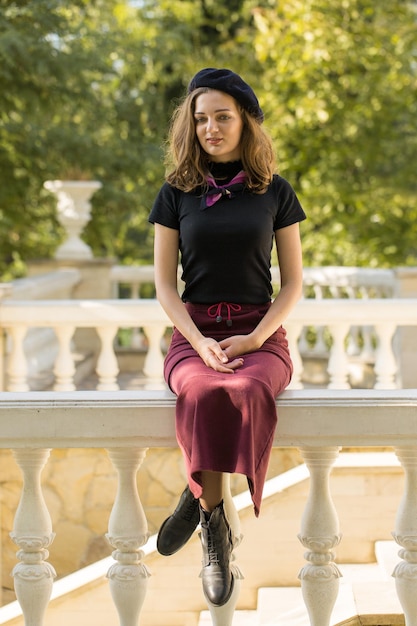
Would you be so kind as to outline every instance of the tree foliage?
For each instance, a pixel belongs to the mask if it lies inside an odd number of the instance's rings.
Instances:
[[[23,271],[25,260],[52,255],[62,235],[55,217],[54,201],[42,188],[46,179],[87,177],[102,180],[103,188],[93,196],[93,217],[84,234],[97,256],[116,256],[126,263],[152,260],[152,230],[147,223],[148,212],[164,176],[163,148],[169,116],[194,72],[205,66],[231,67],[252,84],[266,113],[266,123],[274,138],[282,174],[294,185],[310,218],[303,225],[304,254],[307,264],[411,265],[417,262],[416,226],[417,218],[415,173],[416,151],[416,4],[402,0],[305,0],[157,0],[99,0],[68,2],[57,0],[0,0],[0,273],[6,278]]]
[[[417,35],[415,5],[401,1],[346,0],[336,3],[319,0],[300,1],[278,3],[255,14],[258,30],[255,45],[258,57],[263,61],[263,78],[267,86],[266,101],[284,171],[299,185],[310,219],[306,225],[305,254],[311,264],[332,264],[388,265],[417,263],[416,225],[417,214],[415,165],[417,153],[416,121],[417,117],[416,78]]]

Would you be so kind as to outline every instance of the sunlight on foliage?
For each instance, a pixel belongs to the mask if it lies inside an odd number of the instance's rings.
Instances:
[[[302,227],[305,264],[362,265],[375,267],[417,264],[417,203],[415,167],[417,152],[417,42],[416,5],[402,0],[302,0],[194,0],[143,0],[139,2],[108,0],[65,2],[58,0],[0,1],[0,273],[4,279],[23,274],[30,259],[52,257],[63,235],[55,217],[54,199],[42,189],[46,179],[75,176],[101,180],[103,187],[93,198],[92,218],[83,235],[98,257],[116,257],[124,263],[152,263],[152,229],[146,220],[164,175],[164,146],[169,118],[194,72],[205,66],[231,67],[254,87],[266,115],[265,125],[274,137],[280,172],[292,183],[309,217]]]

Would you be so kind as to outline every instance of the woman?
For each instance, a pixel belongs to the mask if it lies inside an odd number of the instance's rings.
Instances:
[[[186,464],[188,484],[174,512],[160,528],[157,549],[164,555],[172,554],[184,545],[200,521],[203,554],[202,585],[206,597],[214,606],[223,606],[232,595],[234,579],[230,559],[234,541],[223,507],[223,472],[246,474],[254,505],[255,515],[259,515],[263,487],[277,419],[275,400],[290,382],[292,366],[282,324],[302,293],[302,260],[299,226],[305,215],[290,184],[276,174],[272,142],[262,129],[263,114],[253,89],[230,69],[204,68],[190,82],[187,95],[173,116],[168,145],[171,170],[155,201],[149,219],[155,226],[155,281],[158,299],[174,325],[174,332],[165,362],[164,377],[176,396],[176,434]],[[270,269],[272,244],[275,239],[281,278],[280,291],[273,301]],[[185,287],[182,297],[177,292],[177,270],[180,253]]]

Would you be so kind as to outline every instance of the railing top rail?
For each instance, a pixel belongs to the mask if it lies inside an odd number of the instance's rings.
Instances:
[[[176,447],[174,420],[175,396],[167,390],[155,391],[136,391],[99,392],[95,391],[57,392],[0,393],[0,448],[26,448],[141,447]],[[417,389],[387,390],[304,390],[285,391],[277,400],[278,422],[274,445],[281,447],[324,446],[382,446],[417,445]]]
[[[114,282],[127,282],[131,281],[150,282],[154,282],[154,265],[138,265],[134,266],[114,265],[110,271],[110,280]]]
[[[326,284],[341,281],[345,284],[367,284],[369,280],[374,284],[393,284],[395,281],[395,270],[391,269],[386,269],[349,266],[313,266],[303,268],[304,279],[307,281],[314,281],[325,282]],[[154,281],[154,265],[116,265],[112,267],[110,276],[112,281],[127,281],[131,280],[142,281]],[[270,269],[274,275],[278,270],[278,266],[274,264]],[[181,266],[179,266],[179,272],[181,272]]]
[[[18,279],[9,283],[10,287],[10,291],[7,295],[12,301],[17,300],[25,300],[32,299],[36,300],[53,296],[54,293],[63,289],[69,289],[79,283],[81,274],[79,270],[74,268],[65,268],[39,275]]]
[[[315,267],[305,267],[303,270],[303,277],[305,284],[315,284],[329,285],[333,284],[341,286],[379,286],[394,287],[396,280],[395,270],[389,269],[366,268],[349,266],[345,267],[339,266],[319,266]]]
[[[170,324],[169,319],[156,299],[131,299],[121,300],[65,300],[3,301],[0,307],[0,326],[13,326],[20,325],[52,327],[66,325],[96,327],[101,325],[136,326],[144,324]],[[328,315],[330,309],[332,318],[337,323],[341,322],[362,325],[370,325],[380,322],[394,321],[398,325],[415,325],[417,321],[417,298],[396,298],[354,299],[343,298],[339,299],[301,299],[291,313],[289,320],[311,324],[323,324],[323,311]],[[329,323],[327,316],[324,323]]]

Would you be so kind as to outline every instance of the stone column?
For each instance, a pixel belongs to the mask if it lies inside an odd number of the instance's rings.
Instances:
[[[146,565],[142,562],[144,554],[140,548],[145,545],[149,537],[147,519],[137,489],[136,474],[146,455],[147,448],[112,448],[107,451],[118,474],[118,488],[109,521],[108,541],[115,549],[112,555],[116,562],[110,568],[107,575],[113,600],[119,616],[120,626],[137,626],[143,603],[146,595],[149,573]]]
[[[13,569],[14,584],[16,596],[21,607],[24,617],[25,626],[42,626],[45,612],[48,605],[52,590],[53,580],[56,575],[54,568],[47,560],[49,554],[48,549],[54,538],[51,519],[43,496],[41,482],[41,473],[50,455],[50,449],[17,449],[12,451],[23,475],[23,484],[20,501],[15,516],[13,530],[10,534],[11,538],[18,547],[17,557],[20,561]]]
[[[395,348],[398,355],[399,363],[399,372],[400,384],[402,388],[417,388],[417,370],[416,365],[417,343],[417,326],[410,326],[408,327],[400,327],[397,332]],[[403,267],[395,269],[396,281],[396,292],[395,297],[404,298],[417,298],[417,267]]]
[[[392,575],[395,579],[397,594],[404,612],[406,626],[417,626],[417,526],[416,522],[417,518],[417,450],[415,446],[402,446],[395,449],[396,454],[401,464],[405,474],[405,486],[403,495],[397,511],[395,529],[392,534],[396,542],[401,548],[398,553],[402,560],[396,566]]]
[[[299,574],[304,601],[310,618],[310,626],[329,626],[332,612],[338,595],[340,571],[334,562],[333,548],[340,542],[339,523],[337,512],[332,501],[329,482],[330,471],[340,451],[337,447],[305,447],[299,448],[310,473],[310,490],[301,522],[301,528],[298,538],[307,551],[304,555],[307,563],[302,569]]]

